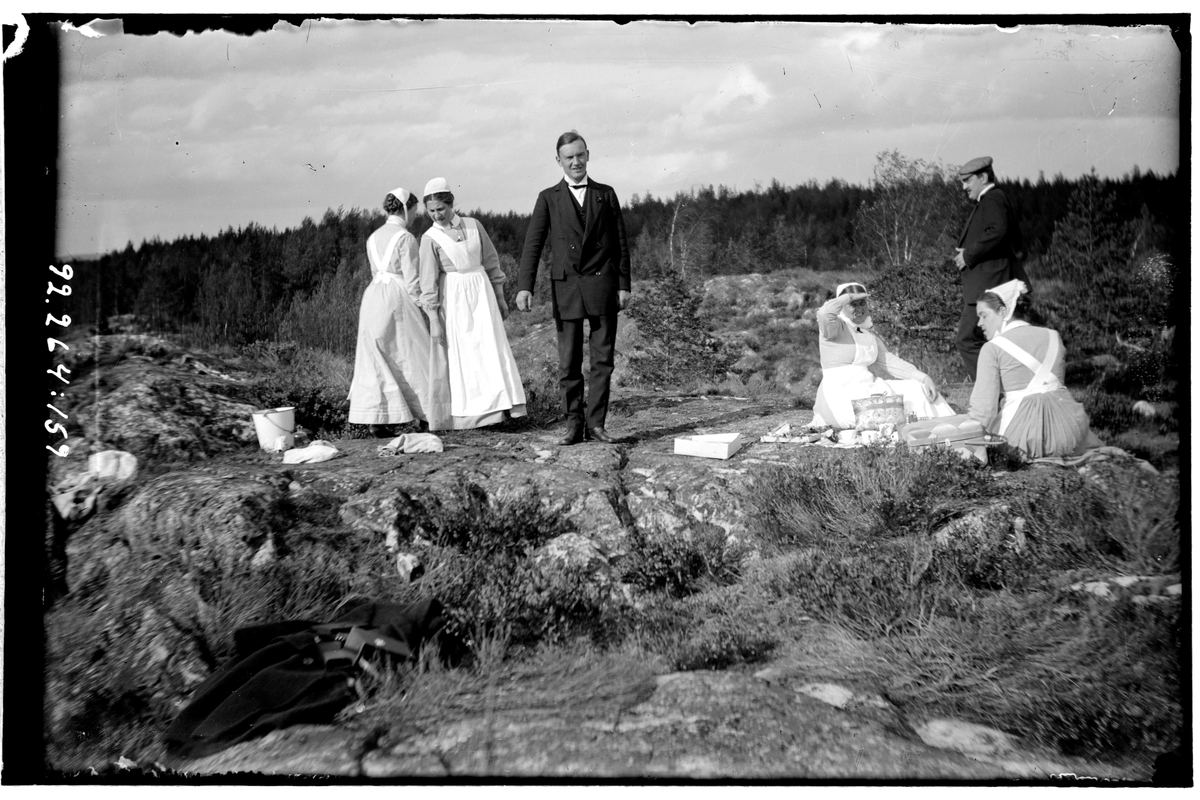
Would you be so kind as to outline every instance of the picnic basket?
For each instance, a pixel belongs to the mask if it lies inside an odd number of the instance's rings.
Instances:
[[[905,421],[904,404],[903,395],[892,395],[876,394],[868,397],[852,399],[851,403],[854,414],[856,430],[880,430],[883,425],[899,425]]]

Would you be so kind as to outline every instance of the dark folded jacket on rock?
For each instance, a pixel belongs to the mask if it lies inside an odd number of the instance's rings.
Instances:
[[[331,722],[336,714],[358,696],[353,684],[362,666],[358,657],[380,652],[397,661],[416,656],[422,642],[435,635],[444,625],[442,604],[434,598],[407,605],[367,601],[350,606],[327,624],[308,620],[291,620],[250,626],[234,631],[236,656],[196,688],[192,698],[167,729],[164,738],[169,754],[177,758],[198,758],[280,728],[302,723],[320,724]]]

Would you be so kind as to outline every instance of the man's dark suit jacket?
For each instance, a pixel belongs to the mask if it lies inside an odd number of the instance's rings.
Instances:
[[[555,319],[582,319],[588,316],[615,316],[619,310],[618,291],[631,289],[631,263],[624,224],[615,191],[611,187],[589,179],[585,200],[586,230],[565,180],[541,192],[536,201],[524,244],[517,285],[518,291],[533,291],[543,247],[548,243],[552,254],[550,265]]]
[[[964,248],[963,256],[966,266],[962,271],[962,290],[964,303],[975,303],[985,291],[1013,279],[1021,279],[1033,290],[1018,253],[1023,247],[1016,216],[1002,191],[994,186],[982,195],[963,229],[957,246]]]

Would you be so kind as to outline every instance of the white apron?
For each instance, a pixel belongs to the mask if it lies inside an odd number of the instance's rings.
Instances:
[[[821,388],[825,390],[825,399],[835,416],[839,427],[854,427],[852,401],[876,394],[896,394],[885,381],[877,379],[867,368],[878,359],[878,344],[875,335],[867,331],[860,331],[858,327],[847,320],[846,325],[855,343],[855,354],[851,364],[824,369]]]
[[[1006,392],[1001,413],[998,433],[1004,435],[1012,421],[1023,399],[1028,396],[1055,391],[1062,388],[1062,384],[1052,372],[1052,367],[1058,357],[1060,346],[1060,338],[1056,331],[1050,330],[1048,350],[1044,360],[1039,362],[1035,357],[1001,334],[993,337],[992,342],[1015,358],[1034,373],[1033,378],[1024,390]]]
[[[453,271],[445,270],[440,280],[442,307],[444,313],[452,416],[457,417],[477,417],[525,405],[526,400],[519,373],[510,348],[490,280],[482,264],[480,236],[474,225],[463,220],[464,241],[457,242],[445,231],[435,225],[426,232],[453,264]]]
[[[375,248],[382,235],[378,231],[369,237],[366,248],[372,277],[364,292],[360,307],[354,371],[348,396],[350,402],[348,421],[357,424],[392,424],[408,422],[417,417],[435,425],[440,410],[442,417],[449,414],[448,402],[438,405],[430,372],[429,358],[431,343],[423,315],[408,292],[403,275],[391,271],[396,250],[408,231],[401,230],[391,234],[381,257]]]
[[[814,409],[814,424],[823,424],[842,429],[855,427],[853,400],[879,394],[903,396],[905,416],[914,415],[920,418],[951,416],[954,412],[941,396],[937,397],[933,403],[929,401],[920,382],[906,379],[880,379],[867,368],[877,360],[879,353],[878,339],[866,329],[862,331],[843,315],[839,315],[846,325],[854,341],[855,354],[851,364],[823,369],[823,375]]]

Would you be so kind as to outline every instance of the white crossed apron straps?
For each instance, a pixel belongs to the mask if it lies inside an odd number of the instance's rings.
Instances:
[[[424,235],[431,236],[453,263],[456,271],[461,273],[473,271],[471,254],[472,238],[473,231],[464,222],[464,241],[456,242],[447,234],[436,226],[430,227]]]
[[[367,248],[372,270],[372,278],[374,282],[389,283],[393,281],[399,281],[401,276],[390,272],[386,269],[390,264],[395,250],[401,237],[406,231],[402,230],[395,233],[388,243],[382,260],[377,260],[373,246]]]
[[[991,341],[1015,358],[1035,374],[1025,389],[1006,393],[1003,409],[1001,413],[1000,429],[998,433],[1004,435],[1024,397],[1058,389],[1061,385],[1057,378],[1052,372],[1052,367],[1058,357],[1060,346],[1060,339],[1056,331],[1050,331],[1048,351],[1044,359],[1040,362],[1031,354],[1003,335],[997,335]]]

